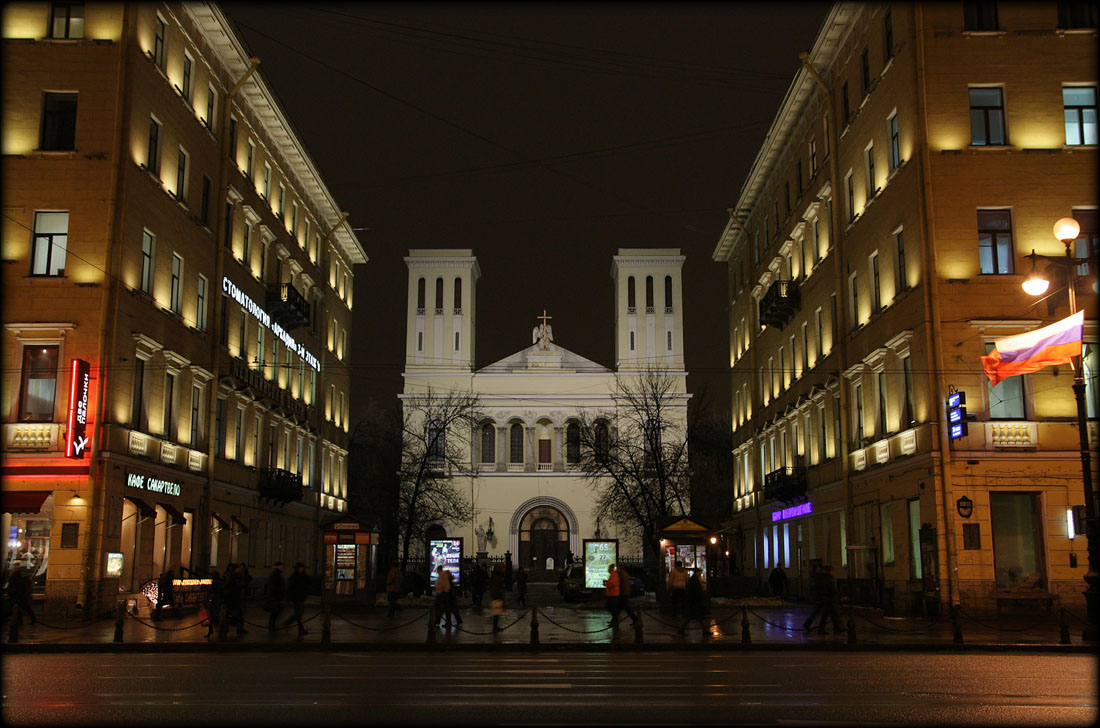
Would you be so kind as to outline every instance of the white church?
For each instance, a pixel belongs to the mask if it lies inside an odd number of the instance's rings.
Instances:
[[[428,392],[467,391],[478,395],[484,418],[473,432],[447,433],[447,438],[459,438],[470,459],[453,477],[470,497],[475,514],[472,522],[436,524],[431,538],[463,538],[465,557],[478,552],[478,533],[490,555],[511,552],[514,565],[530,570],[532,580],[555,578],[553,569],[562,567],[569,553],[580,556],[585,538],[619,538],[619,556],[641,555],[639,542],[619,535],[614,524],[598,522],[595,517],[596,488],[579,470],[579,420],[613,419],[618,378],[636,376],[656,366],[675,379],[673,412],[683,432],[687,411],[681,271],[685,259],[678,249],[619,249],[610,266],[615,298],[615,370],[609,369],[565,348],[553,337],[552,316],[532,303],[532,332],[515,331],[516,342],[530,345],[497,362],[475,370],[476,318],[476,285],[481,273],[477,259],[469,249],[416,249],[405,260],[409,270],[407,333],[403,400]]]

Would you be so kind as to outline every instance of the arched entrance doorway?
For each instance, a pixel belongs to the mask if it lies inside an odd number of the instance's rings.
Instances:
[[[558,571],[564,566],[569,550],[569,527],[565,516],[556,508],[549,506],[538,506],[527,512],[521,520],[519,531],[519,545],[517,566],[523,566],[529,573],[529,581],[557,581]]]

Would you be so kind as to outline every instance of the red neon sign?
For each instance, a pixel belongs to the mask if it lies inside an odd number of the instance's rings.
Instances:
[[[72,359],[72,365],[66,439],[66,457],[76,459],[82,459],[90,439],[86,436],[88,401],[90,386],[90,366],[88,362],[80,359]]]

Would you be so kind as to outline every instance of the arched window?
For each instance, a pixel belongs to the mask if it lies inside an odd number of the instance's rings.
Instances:
[[[495,427],[489,423],[485,423],[481,429],[481,463],[495,463]]]
[[[648,313],[652,313],[654,306],[654,284],[652,276],[647,276],[645,283],[646,308]]]
[[[441,277],[436,279],[435,304],[437,314],[442,312],[443,306],[443,280]]]
[[[610,442],[610,433],[607,424],[601,422],[596,424],[595,429],[595,449],[597,454],[604,455],[608,453]]]
[[[446,453],[446,435],[445,426],[440,420],[436,419],[429,422],[427,429],[427,435],[426,449],[429,460],[434,461],[442,461]]]
[[[509,463],[524,463],[523,430],[523,426],[519,423],[515,423],[511,425],[509,433],[510,439],[510,444]]]
[[[456,311],[461,311],[462,307],[462,278],[456,277],[454,281],[454,302],[453,306]]]
[[[633,276],[629,276],[627,281],[628,309],[635,309],[636,305],[635,286],[635,280]]]
[[[643,432],[644,441],[643,445],[644,449],[644,456],[646,465],[651,466],[654,464],[661,451],[661,428],[659,419],[652,418],[645,421]]]
[[[666,276],[664,280],[664,304],[667,313],[673,310],[672,276]]]
[[[566,453],[567,463],[571,465],[579,464],[580,458],[580,426],[576,423],[570,423],[566,429]]]
[[[426,303],[426,280],[422,277],[418,279],[417,290],[417,305],[418,313],[423,313]]]

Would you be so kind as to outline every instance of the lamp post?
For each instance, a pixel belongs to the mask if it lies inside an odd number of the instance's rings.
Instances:
[[[1100,587],[1100,575],[1097,570],[1100,563],[1096,508],[1091,481],[1091,469],[1082,357],[1075,357],[1073,386],[1079,434],[1083,492],[1085,501],[1088,570],[1084,577],[1087,587],[1084,593],[1088,620],[1083,635],[1085,641],[1096,641],[1100,606]],[[1057,258],[1031,253],[1032,271],[1022,285],[1026,293],[1035,296],[1044,294],[1051,283],[1035,267],[1035,261],[1039,258],[1064,269],[1071,316],[1077,312],[1075,290],[1077,280],[1076,261],[1073,255],[1072,245],[1080,233],[1079,223],[1072,218],[1061,218],[1054,224],[1053,235],[1065,245],[1065,257]]]

